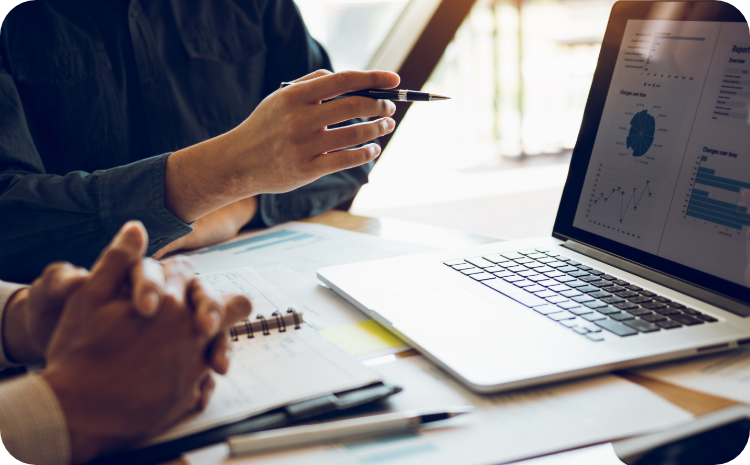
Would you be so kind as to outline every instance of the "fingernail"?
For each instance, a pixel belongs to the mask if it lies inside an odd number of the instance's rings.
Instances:
[[[230,348],[225,351],[224,358],[224,362],[225,370],[228,370],[230,363],[231,360],[233,356],[233,352]]]
[[[157,309],[158,303],[159,298],[157,292],[153,290],[149,290],[146,294],[143,299],[144,310],[150,315],[155,313]]]
[[[207,330],[210,334],[214,334],[219,328],[220,321],[220,317],[218,312],[212,309],[206,316],[206,322],[205,320]]]
[[[396,106],[394,102],[390,101],[388,101],[388,106],[389,114],[392,115],[394,114],[396,110]]]
[[[386,123],[386,127],[388,132],[392,132],[396,125],[396,121],[391,118],[387,118],[385,119]]]

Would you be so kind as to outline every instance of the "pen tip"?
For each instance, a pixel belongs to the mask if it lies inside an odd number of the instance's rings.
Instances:
[[[429,97],[430,101],[441,100],[449,100],[450,98],[450,97],[433,94],[429,94],[431,95]]]

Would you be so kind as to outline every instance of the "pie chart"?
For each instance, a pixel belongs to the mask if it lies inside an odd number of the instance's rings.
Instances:
[[[649,114],[647,110],[642,110],[634,115],[630,122],[631,126],[627,138],[627,148],[633,148],[633,157],[641,157],[649,150],[654,140],[655,128],[655,118]]]

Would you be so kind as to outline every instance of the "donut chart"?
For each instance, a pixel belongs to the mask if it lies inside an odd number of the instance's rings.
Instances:
[[[633,150],[632,156],[636,157],[640,157],[646,154],[651,147],[654,140],[656,122],[654,117],[649,114],[647,110],[642,110],[634,115],[630,122],[630,129],[627,138],[627,147]]]

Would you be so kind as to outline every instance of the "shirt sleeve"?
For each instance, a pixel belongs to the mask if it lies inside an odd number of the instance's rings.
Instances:
[[[3,325],[5,308],[12,295],[17,291],[27,286],[24,285],[15,284],[11,283],[7,283],[0,281],[0,371],[12,367],[19,366],[21,365],[9,361],[5,349],[3,338]]]
[[[55,394],[46,382],[39,375],[26,375],[0,383],[0,435],[6,449],[17,459],[25,463],[40,465],[64,465],[70,462],[70,442],[64,415]]]
[[[309,34],[297,7],[292,0],[269,0],[263,17],[265,39],[268,50],[268,62],[264,79],[265,86],[264,90],[268,95],[278,88],[281,82],[291,81],[320,69],[334,70],[326,50]],[[251,226],[270,226],[284,222],[317,215],[353,198],[366,182],[374,163],[370,162],[363,165],[327,175],[307,185],[290,192],[281,194],[262,194],[259,199],[259,210]],[[339,125],[346,125],[362,121],[352,120]]]
[[[125,222],[134,219],[142,220],[149,234],[148,254],[153,254],[165,245],[191,232],[192,228],[175,217],[164,207],[163,191],[165,162],[168,154],[152,157],[124,166],[93,172],[74,171],[63,175],[47,174],[30,133],[21,100],[12,77],[5,69],[0,54],[0,214],[5,220],[0,231],[0,279],[18,282],[30,282],[41,273],[45,265],[53,261],[63,260],[88,268]]]

